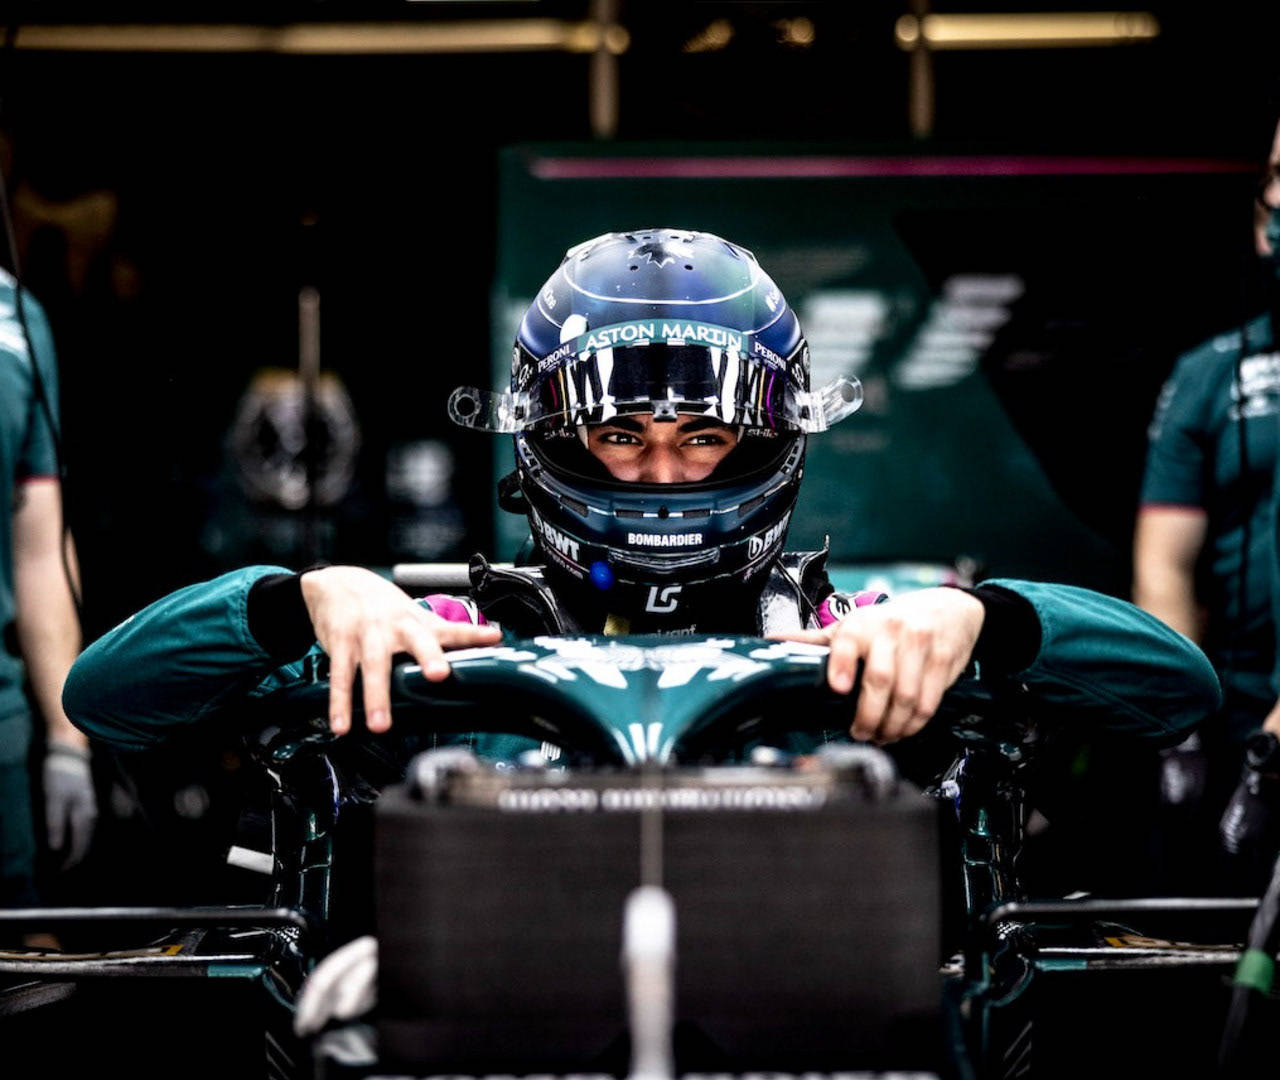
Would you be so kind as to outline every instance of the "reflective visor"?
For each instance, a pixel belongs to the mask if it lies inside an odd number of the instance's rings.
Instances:
[[[579,337],[538,361],[525,354],[517,359],[515,392],[488,392],[466,387],[455,390],[449,401],[450,415],[459,425],[509,434],[548,426],[564,427],[605,422],[622,413],[651,412],[656,418],[673,418],[678,413],[708,415],[728,424],[808,432],[821,431],[856,410],[861,403],[861,386],[843,378],[816,392],[805,390],[797,378],[804,365],[797,357],[784,359],[759,346],[750,337],[712,325],[656,320],[608,327]]]

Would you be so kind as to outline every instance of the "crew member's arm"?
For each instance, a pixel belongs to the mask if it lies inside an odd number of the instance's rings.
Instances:
[[[1207,512],[1199,506],[1145,505],[1138,512],[1134,538],[1133,567],[1133,599],[1136,604],[1194,641],[1203,642],[1205,613],[1196,596],[1196,564],[1204,545],[1207,531]]]
[[[1199,644],[1204,638],[1206,615],[1196,595],[1196,567],[1208,534],[1208,478],[1211,468],[1215,418],[1231,393],[1230,349],[1242,347],[1237,339],[1224,336],[1182,356],[1161,390],[1148,431],[1148,443],[1133,542],[1133,574],[1132,599],[1136,604]]]
[[[47,725],[51,741],[87,750],[88,739],[68,721],[60,702],[62,684],[81,647],[80,629],[61,551],[63,538],[60,488],[55,478],[37,478],[18,484],[12,525],[17,634],[36,702]],[[74,546],[67,537],[67,566],[76,573]]]
[[[70,723],[60,703],[63,684],[81,646],[81,633],[68,575],[77,573],[74,548],[68,536],[64,539],[60,486],[54,477],[36,477],[17,484],[12,522],[13,561],[17,636],[35,701],[48,730],[45,772],[46,817],[50,846],[63,852],[67,866],[79,860],[87,851],[96,817],[87,738]]]

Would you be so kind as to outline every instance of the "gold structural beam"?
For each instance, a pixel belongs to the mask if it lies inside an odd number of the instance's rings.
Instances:
[[[617,135],[620,116],[620,77],[618,55],[608,47],[607,40],[610,28],[618,28],[618,0],[591,0],[590,10],[593,25],[598,28],[597,46],[592,52],[589,62],[588,89],[588,110],[592,134],[598,138],[611,138]]]
[[[928,137],[933,131],[936,95],[932,55],[938,51],[1012,49],[1098,47],[1144,43],[1153,40],[1161,33],[1157,18],[1148,12],[1020,13],[986,14],[940,14],[928,12],[929,0],[912,0],[913,13],[901,16],[894,25],[897,46],[910,54],[908,107],[911,130],[916,137]]]
[[[936,14],[902,15],[895,24],[895,39],[900,48],[910,51],[922,48],[933,50],[1092,47],[1141,43],[1157,38],[1160,31],[1158,20],[1149,12],[1090,12],[1083,13]]]
[[[251,52],[312,55],[515,52],[551,51],[622,54],[631,46],[628,30],[615,23],[532,18],[437,22],[325,23],[266,26],[223,24],[181,25],[24,25],[16,28],[14,48],[36,51],[210,53],[217,52]]]

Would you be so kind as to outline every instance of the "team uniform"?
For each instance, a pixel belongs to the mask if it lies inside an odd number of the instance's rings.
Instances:
[[[0,903],[23,905],[34,901],[35,838],[27,764],[33,730],[33,718],[24,687],[24,669],[13,628],[16,612],[11,523],[9,518],[0,530],[0,622],[5,632],[4,648],[0,652]],[[37,394],[32,362],[16,311],[14,279],[0,270],[0,506],[12,507],[21,484],[57,480],[57,462],[54,437]],[[56,417],[57,371],[52,335],[42,308],[27,293],[23,296],[23,308],[50,409]]]
[[[1210,617],[1203,647],[1221,676],[1225,697],[1220,731],[1206,733],[1232,749],[1232,773],[1238,771],[1241,746],[1276,701],[1271,682],[1276,643],[1271,595],[1275,548],[1270,505],[1280,431],[1280,355],[1274,349],[1270,316],[1262,316],[1240,330],[1220,335],[1181,357],[1161,393],[1153,419],[1141,500],[1146,507],[1173,506],[1201,509],[1207,514],[1207,531],[1197,585]]]

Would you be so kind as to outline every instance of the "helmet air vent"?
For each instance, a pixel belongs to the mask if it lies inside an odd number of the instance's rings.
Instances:
[[[576,513],[581,517],[586,517],[588,513],[588,506],[584,503],[562,494],[559,497],[561,503]]]

